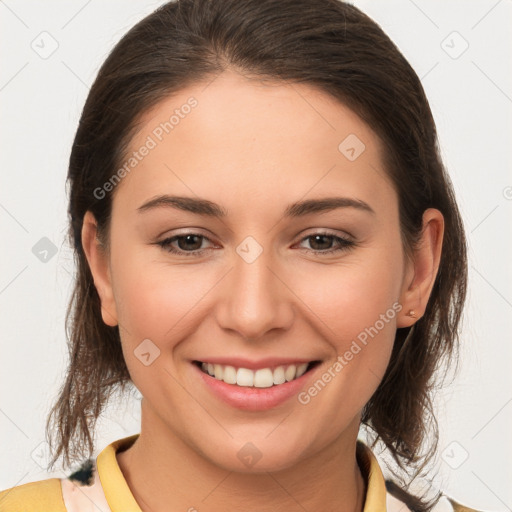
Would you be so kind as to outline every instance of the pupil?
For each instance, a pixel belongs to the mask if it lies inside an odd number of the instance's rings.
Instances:
[[[328,236],[324,235],[315,235],[311,238],[313,238],[313,248],[315,248],[314,245],[317,244],[318,239],[322,239],[327,240],[327,247],[318,247],[316,248],[320,250],[323,249],[329,249],[329,242],[330,240]],[[321,242],[320,245],[322,245]]]
[[[190,249],[194,250],[195,249],[199,249],[201,245],[200,241],[195,244],[198,247],[192,247],[188,245],[185,244],[191,241],[191,239],[197,238],[195,239],[200,239],[201,237],[197,235],[187,235],[178,239],[178,244],[180,247],[180,249]],[[185,245],[184,247],[181,245]],[[186,240],[186,242],[183,241]],[[184,242],[183,244],[181,243]]]

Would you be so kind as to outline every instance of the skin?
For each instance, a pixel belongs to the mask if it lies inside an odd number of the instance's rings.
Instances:
[[[356,114],[330,96],[310,86],[257,81],[227,70],[210,83],[196,84],[166,99],[143,116],[140,130],[131,142],[131,150],[137,150],[160,122],[194,95],[199,104],[115,187],[108,248],[99,245],[94,215],[86,213],[82,234],[83,244],[101,301],[104,321],[109,325],[119,325],[124,356],[133,381],[143,396],[141,434],[136,443],[116,458],[142,511],[243,509],[251,511],[320,510],[362,511],[366,488],[354,455],[361,411],[378,386],[388,364],[397,327],[411,326],[424,312],[439,265],[444,224],[440,211],[426,210],[420,247],[409,259],[401,243],[397,194],[382,165],[380,139]],[[303,386],[305,390],[350,348],[352,341],[397,302],[402,308],[308,405],[301,404],[295,397],[272,409],[259,412],[238,410],[218,400],[202,382],[189,361],[230,354],[254,360],[269,356],[290,356],[323,361]],[[138,212],[140,205],[161,194],[206,198],[226,209],[229,215],[220,219],[164,207]],[[285,218],[284,209],[295,201],[337,196],[365,201],[374,213],[351,207],[313,213],[301,218]],[[173,243],[174,248],[190,252],[206,249],[200,256],[173,255],[155,243],[184,232],[206,236],[194,242]],[[133,352],[143,339],[150,339],[161,351],[150,366],[143,365]],[[351,162],[337,147],[351,133],[366,144],[363,153]],[[324,230],[335,236],[350,237],[355,245],[327,256],[319,253],[339,246],[332,237],[316,243],[309,236]],[[264,251],[249,265],[235,250],[247,236],[253,237]],[[254,466],[246,467],[236,455],[250,441],[263,456]],[[414,309],[416,318],[406,314]]]

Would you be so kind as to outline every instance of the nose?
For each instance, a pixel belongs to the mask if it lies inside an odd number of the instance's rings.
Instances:
[[[269,255],[269,251],[264,251],[252,263],[235,253],[233,268],[223,280],[223,298],[218,304],[216,317],[221,328],[235,332],[240,336],[250,341],[254,341],[264,338],[270,332],[274,330],[276,335],[279,330],[285,331],[293,324],[294,312],[292,299],[294,295],[287,286],[285,277],[282,272]]]

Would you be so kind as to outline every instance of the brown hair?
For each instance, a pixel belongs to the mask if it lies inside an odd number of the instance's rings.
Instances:
[[[93,193],[115,174],[142,115],[169,95],[230,68],[253,77],[307,84],[331,95],[353,110],[377,133],[384,145],[384,163],[399,196],[400,225],[405,251],[412,252],[421,233],[423,212],[429,207],[440,209],[446,222],[440,266],[425,314],[416,324],[406,345],[402,346],[409,329],[398,329],[391,359],[384,378],[363,411],[363,423],[373,431],[374,441],[382,441],[402,469],[419,471],[436,451],[438,432],[432,404],[433,376],[442,363],[456,359],[459,325],[466,293],[467,268],[465,235],[451,184],[440,158],[435,124],[420,80],[398,49],[376,23],[354,6],[335,0],[181,0],[163,5],[132,28],[115,47],[102,66],[85,103],[70,156],[68,179],[70,188],[70,238],[76,253],[77,275],[67,318],[70,360],[66,379],[46,424],[50,446],[55,435],[51,468],[62,454],[67,464],[94,450],[91,430],[114,389],[123,388],[131,380],[122,354],[118,328],[103,324],[99,300],[81,244],[81,230],[85,211],[93,212],[101,233],[107,233],[113,193],[98,200]]]

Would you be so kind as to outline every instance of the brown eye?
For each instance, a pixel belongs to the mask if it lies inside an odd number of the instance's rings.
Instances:
[[[208,238],[202,235],[194,233],[188,233],[171,237],[156,243],[162,248],[171,253],[187,256],[195,256],[202,255],[204,251],[210,249],[201,247],[204,240],[208,240]]]
[[[305,248],[306,252],[312,252],[320,255],[337,253],[337,252],[349,250],[351,247],[355,246],[355,242],[351,240],[335,235],[328,233],[316,233],[303,238],[301,242],[308,241],[311,249]]]
[[[191,234],[192,235],[187,235],[176,237],[178,244],[179,249],[184,250],[197,250],[201,248],[202,242],[203,237],[199,235],[195,235]]]
[[[334,241],[333,237],[326,235],[318,234],[307,237],[310,241],[310,246],[315,250],[323,250],[330,249]]]

